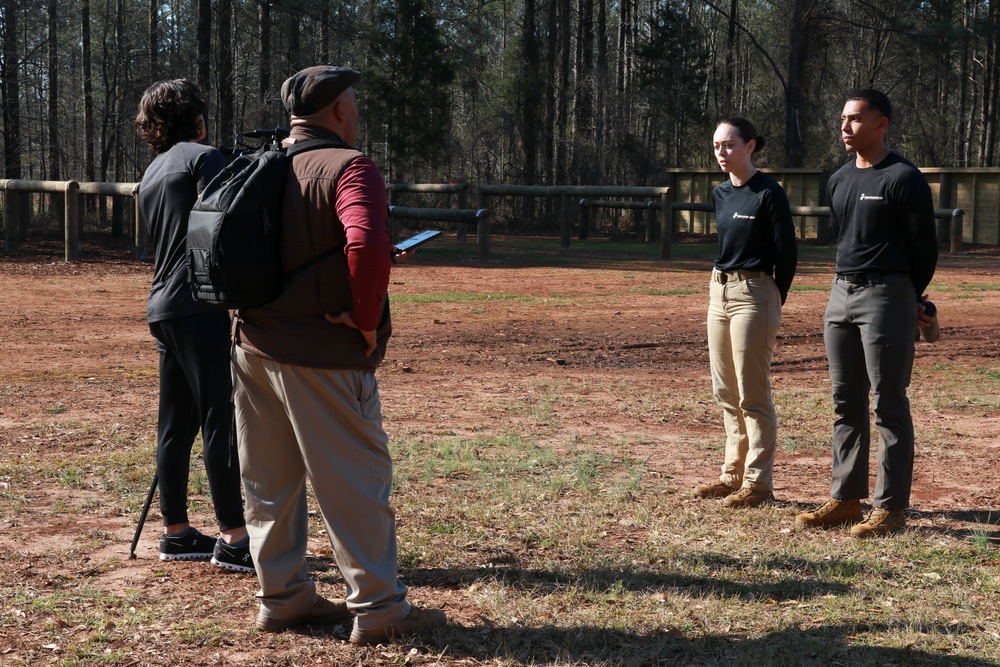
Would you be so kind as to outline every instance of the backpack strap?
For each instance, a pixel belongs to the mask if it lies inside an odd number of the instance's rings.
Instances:
[[[286,154],[291,157],[297,154],[320,148],[337,148],[354,149],[342,141],[322,138],[314,138],[301,141],[297,141],[289,145],[285,150]]]
[[[286,284],[292,278],[302,272],[318,264],[332,255],[337,252],[343,250],[344,244],[339,244],[322,252],[291,270],[284,275]]]

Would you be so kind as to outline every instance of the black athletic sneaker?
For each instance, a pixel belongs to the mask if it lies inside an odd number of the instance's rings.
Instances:
[[[215,566],[228,570],[244,573],[254,573],[255,571],[249,548],[249,538],[245,538],[237,543],[228,544],[220,537],[216,542],[211,562]]]
[[[170,535],[162,534],[160,540],[160,560],[164,561],[183,560],[197,560],[202,561],[211,559],[215,545],[216,540],[203,534],[192,527],[183,533],[176,535]]]

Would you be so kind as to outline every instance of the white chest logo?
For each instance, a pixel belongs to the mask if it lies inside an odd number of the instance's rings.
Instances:
[[[881,195],[870,195],[863,193],[860,196],[860,200],[863,201],[875,200],[876,201],[881,201],[885,198]]]

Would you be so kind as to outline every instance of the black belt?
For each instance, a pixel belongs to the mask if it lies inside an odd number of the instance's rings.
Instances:
[[[724,284],[728,282],[737,282],[751,279],[768,278],[772,278],[771,273],[762,271],[737,271],[725,272],[714,268],[712,278],[716,282]]]
[[[842,280],[854,285],[868,285],[880,283],[884,274],[876,272],[853,272],[849,273],[836,273],[837,280]]]

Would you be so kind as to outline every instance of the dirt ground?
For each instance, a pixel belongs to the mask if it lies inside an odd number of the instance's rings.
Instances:
[[[379,377],[390,430],[462,431],[470,426],[502,431],[502,413],[483,408],[552,386],[578,388],[575,400],[561,417],[566,429],[593,443],[637,434],[634,454],[680,489],[715,475],[720,453],[690,446],[686,455],[664,455],[665,448],[721,439],[721,418],[711,401],[704,322],[707,302],[706,264],[700,260],[545,266],[437,262],[417,257],[393,272],[391,294],[489,293],[496,298],[470,303],[458,300],[426,303],[402,298],[394,310],[395,334]],[[157,353],[145,321],[145,300],[153,268],[113,249],[76,263],[30,253],[0,258],[0,456],[10,463],[45,449],[54,462],[73,460],[74,454],[117,445],[108,441],[110,424],[117,442],[154,437],[157,395]],[[944,329],[941,343],[918,343],[912,394],[919,443],[922,433],[945,434],[948,447],[918,449],[910,522],[918,526],[930,513],[947,511],[952,530],[969,528],[973,512],[1000,511],[1000,491],[987,471],[1000,470],[1000,420],[995,395],[970,395],[968,408],[938,407],[929,377],[951,383],[953,374],[996,373],[1000,368],[1000,338],[997,334],[1000,274],[996,249],[943,257],[932,287]],[[0,509],[0,552],[59,555],[59,566],[87,576],[93,587],[111,593],[137,588],[145,595],[202,597],[217,586],[243,593],[231,612],[253,618],[253,582],[199,570],[197,581],[179,589],[159,574],[155,505],[133,561],[127,555],[137,513],[91,486],[82,489],[41,478],[19,488],[0,475],[0,506],[15,497],[34,506],[83,506],[85,511],[31,513],[21,516]],[[775,393],[825,400],[829,393],[821,324],[831,266],[807,254],[786,307],[774,368]],[[780,449],[776,469],[776,496],[807,504],[824,498],[829,490],[830,456],[823,446]],[[670,391],[695,396],[696,411],[621,402],[614,392],[615,383],[628,384],[636,394]],[[45,587],[63,576],[40,559],[6,561],[7,575]],[[36,649],[30,627],[0,627],[0,665]],[[136,664],[215,664],[208,656],[196,659],[165,639],[150,644],[153,655],[136,657]],[[92,551],[62,547],[88,531],[111,534],[114,540]],[[458,606],[449,610],[458,623],[475,618],[475,611]],[[784,419],[781,438],[797,437],[797,423]],[[231,647],[225,660],[238,664],[248,657]],[[75,425],[72,430],[52,428],[55,422]],[[181,653],[163,656],[166,645]]]

